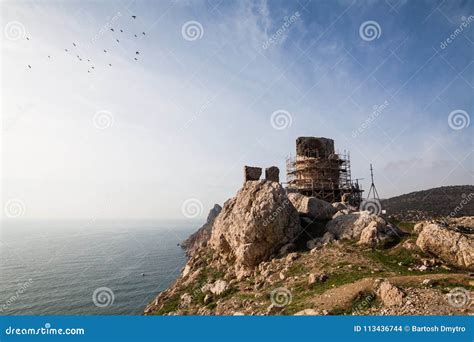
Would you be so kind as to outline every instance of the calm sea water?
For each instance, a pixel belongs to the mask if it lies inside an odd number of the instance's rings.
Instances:
[[[178,276],[186,261],[183,250],[177,244],[187,237],[195,228],[181,224],[166,222],[104,222],[100,223],[66,222],[32,222],[24,223],[8,222],[1,225],[0,235],[0,315],[141,315],[146,305],[161,291],[168,287]]]

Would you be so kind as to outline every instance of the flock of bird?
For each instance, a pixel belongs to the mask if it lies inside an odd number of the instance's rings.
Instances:
[[[89,73],[95,69],[95,67],[92,63],[91,58],[86,58],[87,62],[91,64],[89,69],[86,71]],[[135,51],[134,60],[138,62],[138,55],[140,55],[140,51],[136,50],[138,51]],[[76,57],[80,63],[81,62],[85,59],[78,54],[76,54]],[[112,32],[116,32],[115,28],[110,28],[111,33]],[[64,49],[67,54],[71,51],[67,48]],[[74,41],[72,44],[75,49],[77,45]],[[132,19],[136,19],[136,15],[132,15],[131,17]],[[124,29],[119,29],[120,33],[124,33]],[[116,38],[115,40],[119,45],[120,41],[120,40]],[[104,54],[109,52],[105,49],[103,49]],[[32,67],[29,63],[27,68],[32,69]],[[141,35],[146,36],[146,32],[142,32]],[[138,34],[134,34],[134,38],[138,38]],[[112,63],[108,63],[108,67],[112,67]],[[30,40],[30,38],[26,36],[26,40]],[[46,57],[51,58],[50,54]]]

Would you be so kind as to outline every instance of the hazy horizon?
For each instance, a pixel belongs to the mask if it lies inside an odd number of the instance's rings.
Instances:
[[[221,2],[223,1],[175,1],[28,2],[2,1],[2,164],[1,171],[3,219],[127,219],[164,220],[181,219],[203,222],[214,203],[221,205],[238,191],[243,182],[243,165],[280,167],[280,179],[285,182],[285,158],[295,151],[295,139],[300,136],[321,136],[334,139],[337,150],[351,152],[352,178],[361,178],[364,191],[370,186],[369,163],[374,165],[376,186],[381,199],[441,186],[474,184],[474,173],[472,117],[474,77],[474,31],[473,2],[398,1],[396,5],[383,1],[303,1],[299,2],[265,1]]]

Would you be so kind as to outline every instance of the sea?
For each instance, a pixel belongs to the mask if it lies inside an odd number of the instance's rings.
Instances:
[[[185,252],[177,245],[197,229],[198,223],[167,221],[92,221],[88,222],[76,221],[19,221],[11,220],[2,223],[0,227],[0,315],[142,315],[146,305],[177,279],[186,261]]]

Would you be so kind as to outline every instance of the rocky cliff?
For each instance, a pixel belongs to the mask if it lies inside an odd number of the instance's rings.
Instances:
[[[213,217],[184,245],[193,247],[189,260],[175,283],[156,297],[145,309],[145,314],[171,315],[182,314],[215,315],[247,315],[288,314],[305,315],[332,314],[466,314],[471,312],[469,292],[473,290],[472,281],[465,270],[472,267],[472,235],[469,226],[474,221],[472,217],[459,220],[447,230],[427,221],[416,227],[404,224],[404,231],[385,218],[366,212],[359,212],[343,203],[329,204],[316,199],[287,194],[278,182],[266,181],[247,181],[234,197],[226,202],[212,224]]]
[[[209,213],[205,224],[194,233],[181,243],[181,247],[185,249],[188,256],[192,255],[200,246],[206,245],[210,238],[214,222],[217,217],[222,209],[221,205],[215,204],[213,208],[211,209]]]

